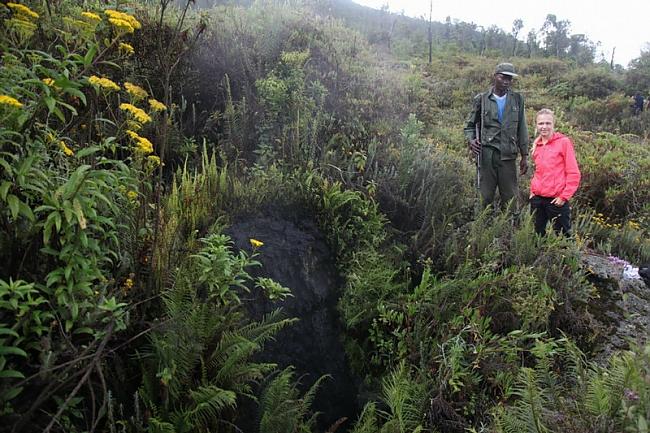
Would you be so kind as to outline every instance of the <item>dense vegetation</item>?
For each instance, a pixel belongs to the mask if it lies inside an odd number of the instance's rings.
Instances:
[[[650,415],[650,348],[633,346],[602,365],[590,360],[604,336],[593,306],[600,294],[582,257],[585,253],[613,255],[637,264],[650,262],[650,114],[632,115],[629,96],[636,91],[650,93],[650,51],[645,51],[625,69],[593,61],[593,45],[581,35],[570,35],[568,23],[550,15],[541,33],[519,42],[516,35],[455,22],[436,23],[430,62],[426,22],[361,8],[363,19],[350,19],[356,6],[343,2],[229,2],[199,11],[189,7],[195,2],[133,2],[107,8],[102,1],[1,3],[0,140],[0,411],[3,431],[235,432],[246,414],[244,402],[256,401],[259,432],[317,432],[317,416],[310,407],[320,383],[301,389],[295,372],[264,361],[264,343],[295,321],[281,315],[281,302],[291,291],[273,280],[250,276],[263,251],[263,240],[251,239],[248,250],[236,250],[224,230],[232,221],[276,210],[314,218],[332,250],[343,281],[339,305],[349,363],[371,392],[359,417],[344,424],[352,432],[477,431],[520,432],[647,432]],[[510,58],[522,73],[516,87],[527,97],[529,125],[537,109],[548,106],[558,113],[558,128],[574,139],[584,179],[575,201],[576,239],[536,238],[525,206],[511,214],[477,210],[473,167],[467,156],[461,128],[472,96],[489,85],[495,63]],[[249,290],[264,293],[279,309],[260,320],[251,319],[247,307]],[[529,181],[521,179],[522,198]]]

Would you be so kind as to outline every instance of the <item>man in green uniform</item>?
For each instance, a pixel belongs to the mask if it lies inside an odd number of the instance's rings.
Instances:
[[[521,155],[519,167],[520,175],[524,175],[528,169],[527,161],[529,140],[526,122],[524,100],[523,96],[510,89],[513,78],[517,76],[513,65],[509,63],[500,63],[496,68],[493,78],[493,87],[486,92],[477,95],[474,99],[473,108],[468,118],[464,131],[470,148],[477,159],[480,191],[483,205],[487,206],[493,203],[496,190],[498,188],[501,200],[501,207],[506,208],[517,192],[517,172],[516,163],[517,153]]]

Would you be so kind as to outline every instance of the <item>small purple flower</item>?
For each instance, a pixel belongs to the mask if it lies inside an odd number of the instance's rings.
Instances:
[[[626,400],[631,401],[638,401],[639,399],[639,395],[634,391],[630,389],[626,388],[624,390],[624,396]]]
[[[624,265],[629,265],[629,262],[616,256],[614,256],[610,255],[609,257],[608,255],[608,260],[612,263],[617,265],[621,265],[626,266]]]

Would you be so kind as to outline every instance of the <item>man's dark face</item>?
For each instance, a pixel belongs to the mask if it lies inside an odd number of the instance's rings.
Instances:
[[[498,73],[494,75],[494,86],[497,93],[502,95],[510,88],[512,83],[513,77],[505,74]]]

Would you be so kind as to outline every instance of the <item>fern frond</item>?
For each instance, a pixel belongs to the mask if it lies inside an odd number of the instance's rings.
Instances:
[[[375,433],[380,430],[377,425],[377,417],[376,406],[374,402],[368,402],[364,407],[351,433]]]
[[[153,417],[148,420],[148,426],[147,433],[176,433],[176,430],[173,424],[167,422],[161,421]]]
[[[233,391],[224,390],[215,386],[204,386],[190,392],[190,396],[195,406],[188,412],[187,417],[192,425],[204,427],[207,430],[219,420],[221,412],[225,409],[236,407],[236,395]]]
[[[539,388],[537,378],[533,369],[527,368],[522,368],[520,376],[520,384],[515,388],[514,393],[521,398],[511,409],[511,415],[522,422],[523,429],[518,431],[522,433],[526,432],[537,433],[546,433],[550,430],[543,424],[543,412],[548,401],[542,389]]]
[[[390,412],[385,414],[388,423],[397,423],[398,431],[403,432],[409,432],[415,430],[420,425],[423,418],[423,403],[424,393],[422,387],[410,377],[410,373],[408,368],[404,362],[401,362],[399,366],[382,382],[383,393],[383,400],[389,408]]]
[[[260,380],[267,374],[275,368],[275,364],[249,362],[253,355],[261,350],[264,342],[274,337],[277,332],[295,320],[289,319],[280,319],[281,312],[276,310],[263,318],[260,322],[250,323],[235,331],[224,332],[221,339],[208,359],[209,370],[216,372],[211,382],[222,387],[244,392],[246,390],[236,387],[247,382]]]
[[[264,390],[260,399],[260,410],[261,414],[260,425],[260,433],[310,432],[318,414],[313,414],[308,418],[312,403],[318,388],[328,376],[324,376],[318,379],[301,398],[298,388],[298,384],[294,379],[293,367],[289,367],[277,374],[269,383]]]

